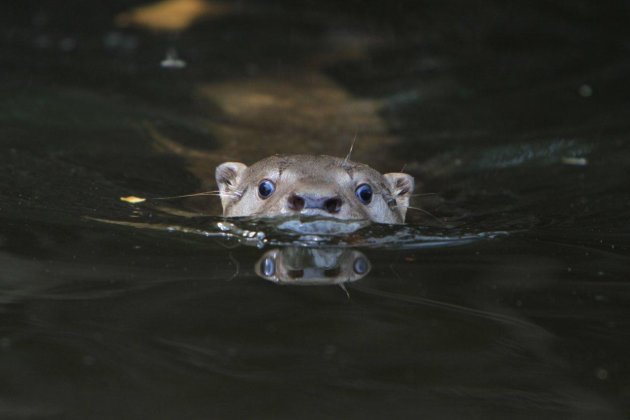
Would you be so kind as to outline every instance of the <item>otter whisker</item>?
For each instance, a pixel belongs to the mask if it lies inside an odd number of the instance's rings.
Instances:
[[[443,225],[446,225],[444,221],[439,218],[428,211],[424,209],[419,208],[410,206],[406,206],[407,209],[411,209],[414,210],[419,211],[429,216]]]
[[[410,197],[419,197],[436,196],[440,194],[436,193],[420,193],[418,194],[411,194]]]
[[[352,289],[357,291],[384,298],[420,305],[425,305],[428,307],[435,307],[443,310],[457,312],[492,320],[497,322],[531,328],[539,334],[547,332],[537,325],[508,315],[504,315],[500,313],[482,310],[451,303],[418,296],[412,296],[380,290],[368,287],[362,284],[353,283]]]
[[[161,197],[155,197],[150,200],[166,200],[184,198],[200,196],[216,196],[223,197],[223,196],[240,198],[240,195],[233,193],[228,193],[217,191],[208,191],[204,192],[175,196]]]
[[[359,133],[355,133],[355,135],[351,144],[349,151],[344,160],[342,164],[342,166],[345,166],[350,158],[353,151],[354,146],[357,138],[357,134]]]

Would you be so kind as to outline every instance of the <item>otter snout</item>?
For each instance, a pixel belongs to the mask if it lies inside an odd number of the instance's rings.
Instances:
[[[305,209],[315,209],[322,210],[328,213],[333,214],[339,213],[342,207],[343,201],[339,196],[328,196],[322,197],[311,194],[299,193],[291,193],[287,199],[287,205],[290,210],[299,212]]]

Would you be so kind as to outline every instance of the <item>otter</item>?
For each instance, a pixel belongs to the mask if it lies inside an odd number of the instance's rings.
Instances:
[[[390,173],[382,174],[367,165],[336,157],[324,155],[274,155],[248,166],[240,162],[226,162],[219,165],[215,171],[224,217],[250,216],[267,217],[299,215],[304,216],[321,216],[344,220],[367,220],[378,223],[403,224],[414,184],[413,176],[403,173]]]

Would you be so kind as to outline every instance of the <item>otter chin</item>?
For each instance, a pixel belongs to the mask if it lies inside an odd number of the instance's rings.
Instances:
[[[230,217],[247,216],[269,217],[294,215],[331,217],[343,220],[368,220],[379,223],[400,224],[404,222],[414,184],[413,176],[403,173],[390,173],[382,174],[367,165],[336,157],[321,155],[275,155],[248,166],[239,162],[225,162],[217,167],[215,174],[220,193],[224,216]]]

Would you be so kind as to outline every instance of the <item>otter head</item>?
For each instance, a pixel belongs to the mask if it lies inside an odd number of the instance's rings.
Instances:
[[[216,167],[216,179],[220,192],[224,216],[258,216],[265,217],[299,215],[331,217],[346,220],[369,220],[382,223],[403,223],[411,194],[414,187],[413,177],[403,173],[389,173],[383,175],[366,165],[330,156],[289,155],[269,157],[249,166],[239,162],[226,162]]]
[[[356,281],[364,277],[370,272],[371,266],[369,261],[363,253],[354,249],[324,248],[290,247],[274,249],[265,252],[255,265],[255,272],[260,277],[278,284],[287,285],[301,285],[310,286],[340,284]]]

